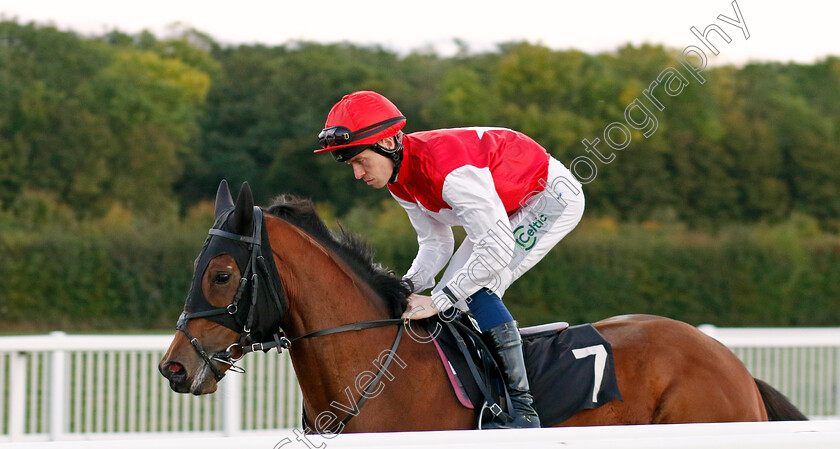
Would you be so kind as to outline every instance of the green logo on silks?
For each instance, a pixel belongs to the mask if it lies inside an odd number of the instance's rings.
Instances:
[[[513,231],[516,243],[519,246],[526,251],[530,250],[535,244],[537,240],[537,236],[536,235],[539,229],[541,229],[548,219],[544,214],[542,214],[526,226],[522,225],[518,227]]]

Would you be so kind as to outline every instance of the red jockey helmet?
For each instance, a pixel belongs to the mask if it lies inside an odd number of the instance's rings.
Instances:
[[[375,92],[369,91],[359,91],[344,96],[329,112],[324,128],[319,135],[320,149],[314,151],[318,153],[353,147],[360,147],[356,155],[368,146],[374,144],[380,140],[395,135],[404,127],[406,119],[395,105],[385,97]]]

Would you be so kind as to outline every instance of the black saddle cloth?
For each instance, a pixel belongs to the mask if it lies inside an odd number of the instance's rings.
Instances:
[[[549,330],[523,336],[523,349],[531,390],[535,400],[535,406],[544,427],[559,424],[581,410],[597,408],[613,400],[622,400],[617,384],[611,346],[590,323],[570,327],[561,331]],[[461,334],[473,363],[498,404],[505,408],[504,389],[500,374],[494,363],[488,362],[492,357],[481,350],[482,345],[475,341],[481,338],[479,334],[462,326],[445,326],[435,316],[424,325],[432,332],[452,365],[459,383],[479,414],[486,400],[469,368],[468,362],[449,329],[454,329]]]

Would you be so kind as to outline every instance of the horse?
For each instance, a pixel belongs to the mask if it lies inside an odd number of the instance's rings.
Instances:
[[[237,371],[236,361],[248,352],[288,349],[303,396],[303,414],[307,432],[371,432],[476,429],[476,411],[463,406],[457,399],[434,346],[419,338],[401,338],[423,333],[415,322],[401,319],[411,291],[405,283],[374,262],[369,244],[347,232],[332,233],[317,215],[311,202],[283,194],[268,209],[256,208],[250,187],[244,182],[235,203],[224,180],[216,195],[216,222],[197,261],[191,289],[173,340],[157,368],[176,393],[211,394],[228,370]],[[556,426],[577,426],[784,420],[807,419],[784,396],[768,384],[753,378],[740,360],[722,344],[687,323],[653,315],[623,315],[596,322],[594,326],[612,346],[616,377],[623,400],[614,400],[597,408],[580,411]]]

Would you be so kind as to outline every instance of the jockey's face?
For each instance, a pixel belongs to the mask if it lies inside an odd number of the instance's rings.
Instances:
[[[394,168],[394,161],[370,149],[366,149],[346,162],[353,167],[354,175],[356,179],[362,180],[372,187],[379,189],[385,186],[392,175]]]

